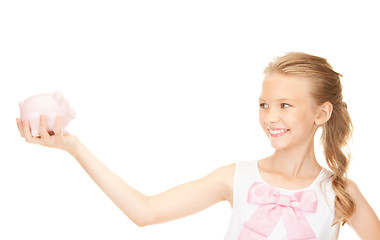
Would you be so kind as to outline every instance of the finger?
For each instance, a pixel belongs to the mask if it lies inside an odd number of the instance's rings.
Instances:
[[[47,130],[47,117],[45,115],[41,115],[40,118],[40,127],[39,132],[42,140],[48,145],[50,144],[50,136]]]
[[[23,128],[23,124],[21,119],[19,118],[16,119],[18,129],[20,133],[21,137],[24,137]]]
[[[24,120],[23,123],[23,131],[24,137],[27,142],[32,142],[33,137],[32,137],[30,129],[30,125],[28,120]]]
[[[57,115],[56,118],[56,125],[54,133],[55,131],[55,135],[61,136],[63,135],[62,132],[62,116]]]
[[[30,124],[28,120],[23,120],[23,122],[20,118],[20,120],[22,124],[22,128],[23,136],[28,143],[38,144],[42,145],[43,143],[41,139],[39,138],[32,137],[30,129]]]

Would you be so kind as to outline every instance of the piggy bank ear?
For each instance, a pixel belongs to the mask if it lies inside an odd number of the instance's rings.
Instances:
[[[63,94],[60,92],[58,91],[53,94],[53,98],[60,104],[62,103],[63,99]]]

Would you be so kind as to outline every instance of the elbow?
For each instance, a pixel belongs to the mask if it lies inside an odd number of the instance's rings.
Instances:
[[[131,220],[139,227],[145,227],[153,224],[152,217],[149,215],[145,215],[140,217],[136,219]]]
[[[152,219],[153,218],[147,217],[143,217],[145,218],[133,219],[132,220],[134,224],[135,224],[139,227],[147,227],[145,226],[153,225],[154,223]]]
[[[135,204],[133,208],[130,204],[129,206],[124,208],[120,208],[129,219],[135,224],[139,227],[143,227],[157,223],[156,220],[156,213],[155,209],[152,205],[151,201],[149,197],[145,197],[138,203],[140,204]]]
[[[132,221],[139,227],[144,227],[149,225],[147,222],[143,221]]]
[[[137,216],[130,218],[134,224],[135,224],[139,227],[144,227],[155,224],[154,217],[151,211],[145,210],[147,211],[140,211],[140,215],[139,213],[138,216]]]

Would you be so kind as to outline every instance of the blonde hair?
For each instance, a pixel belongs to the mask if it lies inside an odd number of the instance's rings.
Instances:
[[[276,59],[265,68],[264,73],[268,75],[275,72],[287,75],[291,75],[303,77],[311,80],[313,84],[311,95],[319,106],[329,101],[333,106],[333,110],[330,118],[326,123],[322,125],[323,131],[321,139],[327,164],[333,172],[332,179],[332,186],[336,195],[335,200],[335,209],[339,211],[342,215],[334,224],[341,222],[343,226],[354,213],[356,207],[351,197],[346,191],[347,179],[347,175],[350,159],[350,152],[346,149],[347,143],[351,136],[353,127],[346,103],[343,102],[342,87],[340,80],[341,74],[334,71],[326,59],[299,52],[292,52]]]

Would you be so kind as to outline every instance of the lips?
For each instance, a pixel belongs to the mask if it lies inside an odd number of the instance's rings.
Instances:
[[[271,137],[279,137],[283,135],[289,131],[289,129],[278,129],[268,128],[269,133]]]

